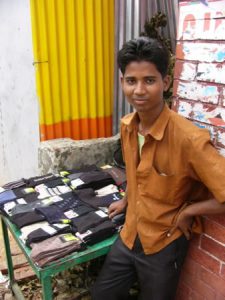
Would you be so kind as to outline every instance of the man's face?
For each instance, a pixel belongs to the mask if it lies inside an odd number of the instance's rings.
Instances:
[[[155,65],[147,61],[142,61],[138,62],[134,61],[127,65],[124,75],[121,79],[122,88],[128,102],[135,108],[137,112],[153,112],[156,108],[162,107],[163,101],[163,91],[166,91],[168,89],[170,82],[169,76],[162,77],[162,76],[156,68]]]

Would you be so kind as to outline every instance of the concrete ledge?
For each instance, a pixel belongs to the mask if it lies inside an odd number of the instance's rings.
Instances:
[[[112,163],[113,159],[113,154],[117,147],[119,138],[119,134],[109,138],[102,138],[76,141],[69,138],[57,139],[41,142],[39,148],[39,170],[40,174],[46,174],[50,172],[54,173],[64,169],[80,168],[86,165],[94,164],[98,166],[103,166],[101,165]]]

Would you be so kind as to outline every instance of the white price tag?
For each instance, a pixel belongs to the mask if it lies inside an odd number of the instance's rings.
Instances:
[[[55,235],[53,234],[57,233],[57,230],[52,227],[49,225],[44,225],[42,228],[44,231],[51,235]]]
[[[70,187],[66,186],[58,186],[57,188],[61,194],[63,194],[71,191]]]
[[[64,211],[64,215],[69,219],[70,219],[74,218],[78,216],[78,214],[72,210],[70,210],[65,212]]]
[[[96,214],[103,218],[107,217],[108,215],[101,210],[99,210],[95,212]]]
[[[24,198],[20,198],[16,200],[18,204],[27,204],[26,200]]]
[[[0,186],[0,193],[5,191],[5,189],[4,188]]]
[[[10,201],[12,202],[9,202],[5,204],[4,205],[4,209],[7,213],[8,212],[17,205],[16,204],[14,201]]]
[[[91,232],[93,231],[87,230],[86,232],[82,234],[78,232],[77,231],[76,236],[82,240],[83,240],[83,238],[93,233]]]
[[[85,183],[80,179],[78,178],[76,179],[75,179],[71,181],[71,185],[76,188],[77,187]]]
[[[54,226],[60,229],[64,228],[68,226],[68,224],[60,224],[56,223],[58,224],[54,224]]]
[[[58,196],[52,196],[54,197],[50,197],[50,198],[54,203],[60,201],[64,200],[63,199],[62,197]]]

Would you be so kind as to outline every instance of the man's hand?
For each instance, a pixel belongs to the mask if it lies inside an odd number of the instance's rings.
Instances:
[[[180,229],[183,232],[187,239],[190,239],[191,235],[191,229],[193,221],[194,216],[212,215],[219,214],[224,214],[225,212],[225,202],[220,203],[220,202],[214,199],[208,199],[208,200],[197,202],[187,206],[184,210],[181,211],[177,218],[175,225],[176,226],[172,228],[168,234],[168,237],[172,235],[176,229]]]
[[[124,198],[113,203],[109,206],[108,210],[109,218],[113,218],[116,215],[124,211],[126,207],[127,203],[126,198],[125,200],[125,196]]]
[[[191,216],[185,212],[185,208],[179,215],[177,218],[175,225],[170,231],[168,234],[168,236],[171,236],[174,232],[176,229],[180,229],[183,233],[188,241],[189,240],[191,239],[192,231],[193,217],[194,216]]]

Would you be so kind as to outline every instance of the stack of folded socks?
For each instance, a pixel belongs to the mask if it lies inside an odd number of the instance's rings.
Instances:
[[[28,234],[26,240],[26,245],[30,247],[31,244],[35,242],[39,242],[44,240],[61,233],[71,233],[71,228],[69,224],[45,224],[47,225],[43,225],[42,227],[35,230]]]
[[[31,257],[36,264],[41,267],[42,267],[57,259],[64,257],[66,255],[79,250],[84,249],[81,245],[81,241],[77,238],[70,234],[62,234],[55,236],[38,243],[32,243],[31,245],[32,249],[31,253]]]
[[[95,208],[104,207],[109,207],[112,203],[121,199],[122,199],[123,196],[118,192],[118,188],[116,192],[111,192],[102,196],[96,193],[93,189],[89,188],[87,189],[77,190],[73,192],[80,197],[80,199],[87,204]]]
[[[101,241],[113,235],[116,231],[116,225],[114,224],[109,220],[105,220],[105,221],[92,228],[91,226],[87,231],[83,233],[77,232],[76,235],[78,237],[84,242],[88,245],[91,245]]]
[[[82,249],[82,245],[91,245],[101,241],[111,236],[117,231],[118,225],[108,218],[107,208],[114,202],[119,200],[124,196],[121,192],[121,185],[126,184],[124,171],[114,167],[108,166],[102,169],[93,165],[81,169],[75,170],[63,171],[58,174],[50,174],[23,179],[9,183],[0,188],[0,212],[9,218],[21,231],[21,240],[28,246],[32,248],[32,257],[39,266],[43,266],[56,259],[64,256],[68,253]]]

